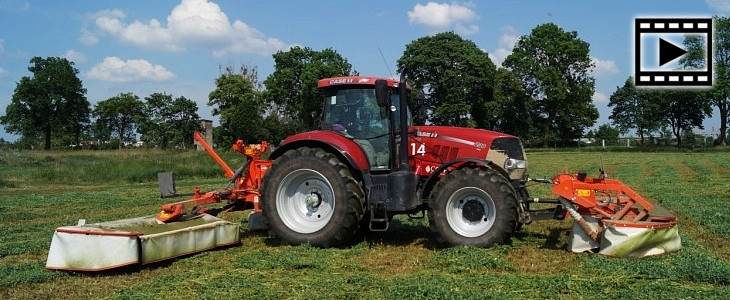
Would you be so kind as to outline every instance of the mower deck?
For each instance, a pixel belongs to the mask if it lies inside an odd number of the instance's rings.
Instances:
[[[240,243],[239,225],[209,215],[203,214],[189,220],[160,224],[151,216],[91,224],[81,224],[74,226],[59,227],[55,230],[49,251],[46,268],[51,269],[81,271],[100,271],[130,265],[151,263],[189,254],[205,251],[214,248]]]
[[[676,218],[657,204],[653,204],[654,208],[647,221],[601,220],[587,215],[582,216],[592,229],[602,228],[598,240],[594,240],[580,227],[578,222],[574,222],[571,234],[568,238],[567,245],[568,250],[575,253],[590,251],[597,251],[601,254],[613,257],[628,257],[635,258],[660,255],[681,250],[681,238],[678,233]]]
[[[598,178],[591,178],[582,173],[576,174],[560,174],[553,178],[553,193],[560,196],[559,200],[574,220],[572,232],[568,239],[568,250],[572,252],[595,252],[612,257],[630,257],[634,258],[659,255],[679,251],[681,247],[681,238],[678,233],[676,217],[663,207],[656,203],[652,203],[618,180],[605,178],[604,174]]]

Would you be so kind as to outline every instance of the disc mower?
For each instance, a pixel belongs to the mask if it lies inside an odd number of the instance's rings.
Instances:
[[[54,234],[47,265],[51,269],[78,270],[101,270],[128,264],[143,264],[239,242],[239,225],[216,218],[219,213],[236,210],[250,210],[249,230],[267,229],[270,236],[291,245],[307,243],[318,247],[345,246],[362,227],[372,231],[386,231],[395,215],[426,216],[437,241],[445,246],[464,245],[484,247],[507,242],[519,227],[535,220],[573,218],[574,222],[567,249],[573,252],[595,252],[616,257],[640,257],[678,251],[681,247],[675,217],[656,204],[648,201],[624,184],[601,173],[595,179],[582,172],[558,174],[551,179],[528,179],[526,156],[520,139],[512,135],[481,129],[412,124],[408,101],[423,101],[422,93],[409,100],[410,90],[404,80],[358,76],[321,79],[317,85],[324,99],[318,130],[291,135],[270,152],[268,142],[248,146],[237,140],[233,148],[247,157],[247,163],[234,172],[197,133],[195,138],[223,169],[230,179],[223,189],[203,193],[197,188],[189,200],[163,205],[160,214],[143,218],[57,228]],[[540,182],[553,185],[554,199],[530,198],[527,188],[527,182]],[[536,203],[546,203],[549,208],[533,209]],[[127,257],[116,262],[114,257]],[[267,151],[268,159],[261,157]]]

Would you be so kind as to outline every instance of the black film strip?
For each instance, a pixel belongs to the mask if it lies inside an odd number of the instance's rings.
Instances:
[[[634,80],[635,86],[671,86],[696,87],[711,86],[713,81],[712,66],[712,58],[710,54],[712,50],[712,18],[636,18],[634,27],[635,41],[635,76]],[[646,70],[642,70],[641,55],[641,33],[658,34],[670,33],[689,34],[704,34],[706,37],[707,48],[706,49],[706,68],[703,70],[672,70],[668,71]]]

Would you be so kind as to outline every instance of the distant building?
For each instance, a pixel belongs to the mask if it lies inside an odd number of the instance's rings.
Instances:
[[[208,144],[212,146],[213,144],[213,124],[211,120],[208,120],[202,119],[200,120],[199,120],[202,130],[202,134],[205,140]],[[204,149],[196,140],[195,144],[198,151],[203,151]]]

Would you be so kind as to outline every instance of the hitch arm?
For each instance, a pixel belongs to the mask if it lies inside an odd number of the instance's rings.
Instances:
[[[225,176],[229,178],[233,176],[234,172],[220,157],[205,140],[199,132],[195,130],[194,134],[194,138],[205,150],[216,162],[225,172]]]

